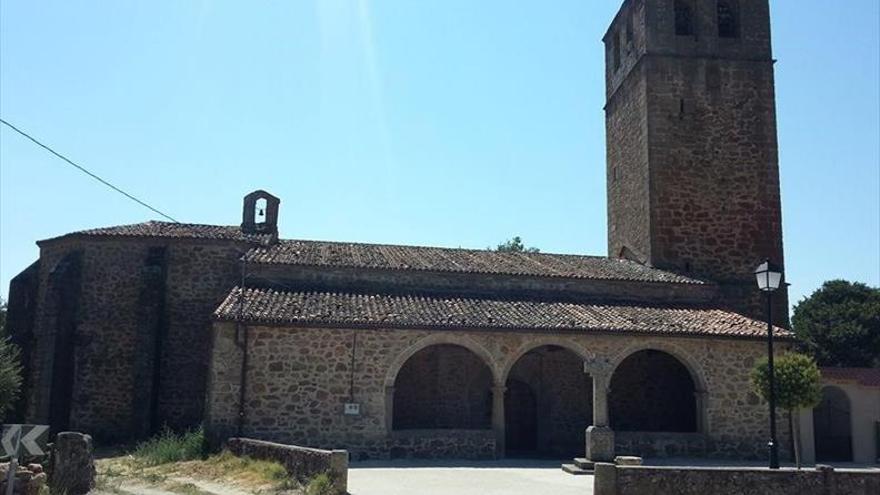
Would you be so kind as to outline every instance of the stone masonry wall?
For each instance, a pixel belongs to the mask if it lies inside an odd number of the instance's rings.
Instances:
[[[268,327],[258,326],[247,328],[249,352],[243,436],[319,448],[346,448],[357,457],[389,457],[389,414],[393,404],[393,387],[396,371],[416,351],[431,344],[453,344],[467,347],[487,363],[497,384],[503,383],[517,359],[529,350],[548,344],[564,346],[580,356],[598,356],[617,362],[633,352],[647,347],[662,350],[681,359],[708,393],[705,402],[706,455],[739,458],[760,458],[765,455],[767,434],[767,409],[751,391],[748,374],[754,362],[765,353],[762,341],[685,338],[670,338],[580,334],[549,335],[545,333],[476,331],[445,332],[413,330]],[[217,438],[237,430],[239,379],[242,351],[236,344],[234,323],[216,323],[207,426],[209,433]],[[354,398],[350,397],[352,333],[359,333],[354,372]],[[359,402],[361,415],[351,417],[342,413],[345,402]],[[787,421],[779,417],[779,428],[782,447],[788,445]]]
[[[40,311],[35,330],[34,366],[30,369],[35,391],[30,401],[29,416],[35,421],[45,421],[49,415],[54,326],[46,308],[48,275],[63,257],[74,250],[82,253],[82,283],[75,324],[73,388],[70,415],[70,428],[92,433],[98,439],[122,439],[144,434],[144,409],[150,409],[150,394],[144,394],[143,388],[151,388],[154,355],[149,348],[156,341],[143,332],[161,332],[161,391],[158,396],[156,426],[193,427],[201,421],[206,383],[211,335],[211,313],[235,282],[238,274],[237,259],[241,249],[236,245],[154,240],[89,240],[69,239],[41,245]],[[155,278],[147,264],[151,248],[164,248],[167,256],[167,271],[163,294],[150,295],[150,301],[165,300],[164,308],[163,325],[144,325],[155,318],[144,315],[145,290]]]

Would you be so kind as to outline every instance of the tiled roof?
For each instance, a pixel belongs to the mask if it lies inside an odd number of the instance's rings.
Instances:
[[[260,244],[245,255],[247,261],[253,263],[404,270],[516,275],[689,284],[705,284],[703,281],[646,266],[633,261],[596,256],[537,253],[503,253],[487,250],[334,242],[303,240],[282,240],[270,245],[271,236],[267,234],[243,234],[238,226],[226,226],[149,221],[143,223],[92,229],[66,234],[71,236],[139,237],[207,239],[245,241]]]
[[[704,282],[677,274],[648,267],[633,261],[596,256],[571,255],[538,253],[512,253],[483,250],[335,242],[295,240],[280,240],[277,244],[252,249],[244,257],[249,262],[275,264],[368,268],[392,270],[411,270],[472,273],[522,275],[649,282],[700,284]]]
[[[239,288],[234,288],[214,313],[219,320],[240,321],[259,324],[300,326],[381,327],[446,329],[474,328],[627,332],[651,334],[759,337],[766,335],[766,324],[731,312],[710,308],[667,307],[482,299],[310,292],[281,292],[268,289],[245,288],[243,299]],[[780,338],[789,338],[792,333],[778,328]]]
[[[834,381],[842,381],[855,382],[861,385],[877,387],[880,387],[880,369],[876,368],[846,368],[824,367],[820,370],[823,378]]]
[[[66,235],[125,237],[143,237],[229,240],[255,242],[263,243],[272,237],[268,234],[244,234],[238,226],[229,226],[179,223],[156,221],[150,221],[141,223],[91,229],[71,233]]]

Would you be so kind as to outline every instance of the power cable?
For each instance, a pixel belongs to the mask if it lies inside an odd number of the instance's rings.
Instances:
[[[13,130],[49,152],[59,158],[106,186],[145,207],[158,214],[176,223],[180,223],[179,221],[121,189],[83,167],[75,163],[71,160],[49,147],[0,117],[0,123],[4,124]]]

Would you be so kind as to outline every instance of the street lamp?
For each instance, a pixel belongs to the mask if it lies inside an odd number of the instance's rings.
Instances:
[[[759,289],[767,294],[768,353],[769,391],[770,435],[769,447],[770,455],[769,468],[774,469],[779,469],[778,448],[776,434],[775,391],[773,339],[772,308],[772,292],[779,288],[782,280],[782,268],[767,260],[756,268],[755,275]]]

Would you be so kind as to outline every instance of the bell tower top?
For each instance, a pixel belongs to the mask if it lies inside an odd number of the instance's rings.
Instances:
[[[263,190],[257,190],[245,196],[243,202],[243,218],[241,226],[242,232],[252,234],[278,234],[277,225],[280,199]]]

